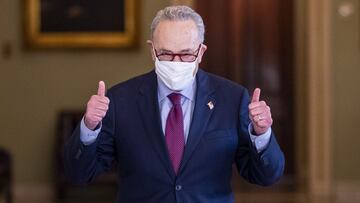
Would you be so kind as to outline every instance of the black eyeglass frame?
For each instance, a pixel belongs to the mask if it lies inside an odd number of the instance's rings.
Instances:
[[[181,54],[175,54],[177,53],[171,54],[168,53],[158,54],[156,49],[154,48],[153,47],[155,54],[155,55],[159,60],[160,61],[174,61],[175,57],[178,56],[180,58],[181,62],[194,62],[197,58],[200,52],[200,49],[202,44],[199,44],[199,45],[198,49],[195,50],[196,54],[187,54],[189,53]],[[185,56],[191,56],[195,58],[192,60],[183,60],[185,59],[181,58]],[[158,57],[164,56],[165,56],[165,55],[170,57],[170,56],[172,57],[166,60],[162,60]]]

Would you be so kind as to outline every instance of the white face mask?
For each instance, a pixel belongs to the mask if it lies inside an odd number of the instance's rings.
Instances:
[[[184,89],[188,86],[194,81],[197,70],[197,65],[196,60],[193,62],[187,62],[165,61],[159,61],[157,57],[156,56],[155,67],[155,71],[157,75],[168,88],[175,91],[180,91]]]

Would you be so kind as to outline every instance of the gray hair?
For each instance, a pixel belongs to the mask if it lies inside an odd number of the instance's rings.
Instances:
[[[204,42],[204,38],[205,28],[203,21],[200,15],[188,6],[169,6],[157,12],[157,14],[153,20],[151,26],[151,38],[153,38],[153,35],[156,28],[161,21],[165,20],[176,21],[180,21],[193,20],[195,23],[197,27],[200,41],[202,43]]]

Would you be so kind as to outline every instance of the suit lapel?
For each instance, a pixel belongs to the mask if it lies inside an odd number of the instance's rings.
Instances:
[[[144,79],[142,84],[140,88],[140,95],[137,101],[143,123],[147,132],[147,134],[151,141],[153,147],[156,152],[163,163],[167,171],[172,179],[176,176],[171,164],[168,153],[163,132],[162,133],[161,122],[158,100],[157,91],[157,84],[156,75],[153,70],[148,77]]]
[[[209,120],[212,114],[213,110],[214,109],[210,108],[211,104],[215,105],[216,101],[214,91],[215,93],[215,88],[210,82],[205,72],[199,69],[197,76],[197,88],[196,92],[195,105],[194,109],[188,137],[182,161],[180,168],[179,173],[184,169],[192,154],[196,147],[199,143]]]

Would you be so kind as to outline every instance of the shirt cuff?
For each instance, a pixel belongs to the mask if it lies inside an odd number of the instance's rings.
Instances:
[[[95,142],[97,137],[101,130],[102,124],[100,121],[99,127],[95,130],[94,131],[89,129],[85,124],[84,122],[84,118],[82,118],[80,125],[80,138],[81,142],[85,145],[89,145]]]
[[[256,148],[258,153],[262,152],[268,145],[269,144],[272,132],[271,128],[268,129],[265,133],[260,135],[256,135],[252,134],[253,130],[253,127],[251,123],[250,123],[248,127],[248,129],[250,136],[251,140],[253,144]]]

